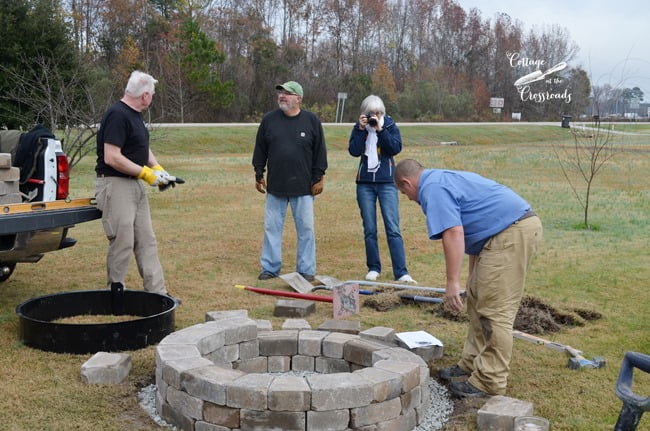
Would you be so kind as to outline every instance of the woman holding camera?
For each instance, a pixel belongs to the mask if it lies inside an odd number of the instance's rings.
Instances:
[[[400,131],[393,119],[385,113],[385,107],[381,98],[375,95],[370,95],[364,99],[361,105],[361,114],[351,133],[349,143],[349,153],[355,157],[361,157],[356,177],[356,194],[363,224],[368,273],[365,278],[372,281],[376,280],[382,271],[377,236],[377,201],[379,202],[392,263],[393,274],[396,281],[414,284],[418,284],[407,272],[403,240],[400,232],[398,191],[394,183],[393,174],[395,163],[393,157],[401,151],[402,144]]]

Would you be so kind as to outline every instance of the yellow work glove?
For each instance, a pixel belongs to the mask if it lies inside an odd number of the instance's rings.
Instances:
[[[170,181],[164,179],[163,174],[164,171],[159,170],[155,170],[147,166],[143,166],[143,167],[139,174],[138,173],[138,178],[143,180],[152,186],[157,186],[162,184],[166,184]]]
[[[165,184],[176,181],[176,177],[171,175],[159,164],[156,165],[151,168],[155,171],[160,171],[162,172],[162,176],[165,181],[161,184]]]

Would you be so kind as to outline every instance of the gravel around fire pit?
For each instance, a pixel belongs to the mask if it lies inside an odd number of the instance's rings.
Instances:
[[[430,395],[430,407],[426,413],[423,421],[412,431],[432,431],[441,429],[448,420],[453,411],[454,406],[447,389],[439,384],[435,379],[430,379],[429,383]],[[177,428],[169,424],[161,418],[156,409],[156,386],[152,384],[143,388],[138,395],[140,406],[147,412],[154,422],[160,426],[168,428],[172,430],[177,430]]]

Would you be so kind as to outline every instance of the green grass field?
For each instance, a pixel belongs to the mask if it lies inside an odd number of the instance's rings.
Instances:
[[[561,310],[580,308],[602,313],[602,318],[543,336],[582,350],[588,358],[602,355],[608,362],[604,369],[569,370],[564,354],[516,339],[507,395],[534,403],[535,414],[550,419],[552,430],[612,430],[622,405],[613,392],[624,351],[650,352],[650,285],[650,223],[650,135],[614,136],[620,150],[594,182],[590,220],[601,228],[597,232],[574,229],[582,220],[582,210],[561,171],[551,146],[573,144],[569,130],[554,126],[518,125],[482,126],[402,126],[404,149],[397,159],[414,158],[426,166],[474,171],[508,185],[533,204],[544,225],[544,242],[529,271],[526,292]],[[282,321],[272,316],[276,298],[235,289],[235,284],[288,289],[281,281],[258,282],[264,196],[255,191],[251,157],[256,125],[215,128],[157,128],[152,133],[152,147],[166,170],[185,179],[186,183],[161,194],[153,187],[149,196],[162,264],[170,292],[184,301],[175,314],[178,329],[204,321],[206,311],[245,308],[253,318],[270,319],[278,329]],[[0,400],[1,428],[10,431],[39,430],[160,430],[138,405],[137,392],[154,381],[154,346],[131,352],[133,367],[126,383],[115,386],[91,386],[80,383],[80,367],[91,355],[54,354],[25,347],[19,342],[16,306],[33,297],[56,292],[103,288],[105,284],[105,256],[107,243],[99,220],[73,227],[70,235],[79,241],[75,247],[48,254],[38,264],[19,264],[13,276],[0,286],[0,378],[3,388]],[[315,203],[318,263],[318,273],[346,280],[362,278],[366,272],[362,228],[355,197],[354,174],[358,161],[347,154],[348,126],[326,126],[329,162],[324,192]],[[462,348],[467,324],[439,316],[439,304],[404,305],[384,313],[363,306],[358,317],[363,329],[383,325],[401,331],[424,330],[444,341],[445,356],[431,365],[432,372],[455,362]],[[444,262],[440,243],[428,240],[420,206],[401,197],[400,212],[410,274],[424,286],[444,286]],[[94,184],[94,156],[82,160],[74,169],[71,190],[72,198],[92,197]],[[461,406],[445,431],[476,430],[476,417],[471,408]],[[295,271],[295,233],[290,218],[285,231],[284,272]],[[318,303],[316,313],[307,318],[314,328],[331,316],[331,305]],[[650,395],[650,376],[636,372],[634,390],[645,396]],[[142,288],[134,262],[126,285],[131,289]],[[380,247],[385,267],[390,261],[382,229]],[[650,417],[645,416],[637,429],[650,431]],[[381,279],[390,283],[390,268],[385,268]],[[452,140],[459,145],[438,145]]]

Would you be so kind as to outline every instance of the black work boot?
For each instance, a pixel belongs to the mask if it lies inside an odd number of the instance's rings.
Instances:
[[[441,379],[449,381],[459,378],[464,378],[469,377],[470,373],[464,371],[460,366],[456,364],[450,367],[442,368],[438,370],[438,374]]]

